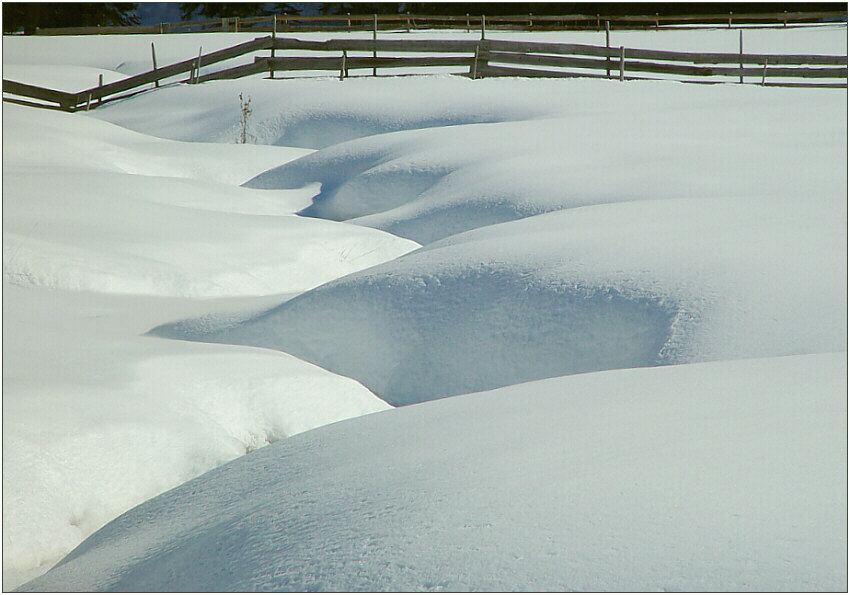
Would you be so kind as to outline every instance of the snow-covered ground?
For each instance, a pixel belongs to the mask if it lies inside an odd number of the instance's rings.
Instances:
[[[252,453],[143,505],[98,532],[61,565],[25,588],[33,590],[305,590],[846,590],[847,90],[587,80],[471,80],[431,74],[411,77],[263,79],[166,86],[85,113],[67,114],[4,103],[3,224],[3,587],[11,589],[44,572],[99,528],[136,505],[248,452]],[[74,90],[148,70],[152,40],[161,65],[250,39],[250,33],[171,36],[3,37],[4,78]],[[746,52],[847,54],[846,27],[745,31]],[[612,44],[673,50],[738,51],[737,30],[612,32]],[[492,33],[494,38],[601,43],[605,33]],[[250,145],[239,145],[239,93],[251,97]],[[478,38],[474,33],[411,32],[412,37]],[[306,432],[335,421],[429,400]]]
[[[139,507],[105,527],[47,575],[27,585],[26,590],[187,591],[696,591],[841,591],[846,589],[846,354],[823,354],[578,375],[531,383],[383,412],[312,431],[252,453]]]

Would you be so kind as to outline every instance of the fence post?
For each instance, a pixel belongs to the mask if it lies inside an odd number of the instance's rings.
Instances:
[[[102,102],[103,97],[101,93],[100,94],[100,89],[103,85],[103,73],[99,74],[98,86],[99,90],[98,97],[98,104],[99,106]]]
[[[466,13],[466,24],[467,32],[468,34],[471,30],[470,25],[469,13]]]
[[[406,29],[409,34],[411,28],[410,13],[408,10],[406,13]]]
[[[273,61],[275,57],[275,46],[277,23],[277,16],[273,14],[273,19],[272,42],[270,54],[269,69],[269,78],[274,80],[274,70]]]
[[[485,39],[486,19],[485,15],[482,15],[481,20],[481,39],[483,40]]]
[[[239,31],[239,17],[234,17],[234,32],[238,33]]]
[[[342,81],[344,77],[346,69],[346,62],[347,54],[346,50],[343,50],[341,59],[340,72],[340,76],[339,80]]]
[[[610,24],[608,20],[605,21],[606,45],[606,76],[611,79],[611,72],[610,41]]]
[[[88,98],[86,106],[86,111],[89,111],[90,109],[91,102],[92,96],[91,91],[88,95]]]
[[[787,10],[783,11],[783,26],[786,27],[787,27]]]
[[[529,31],[532,31],[533,29],[533,15],[530,11],[529,15],[529,19],[528,23],[529,27]]]
[[[194,82],[196,85],[199,81],[201,63],[202,47],[203,46],[199,46],[199,52],[196,64]]]
[[[743,29],[739,29],[739,52],[741,56],[740,66],[742,74],[740,75],[739,82],[742,85],[744,81],[743,70],[744,65],[743,64]]]
[[[620,46],[620,70],[619,79],[621,82],[624,81],[625,65],[625,55],[624,46]]]
[[[284,13],[284,29],[287,31],[289,31],[289,24],[288,13]]]
[[[350,20],[351,13],[349,12],[347,12],[347,28],[348,32],[351,32],[351,18]]]
[[[596,29],[598,33],[601,29],[600,19],[600,15],[598,13],[596,16]]]
[[[655,30],[657,31],[659,28],[659,13],[656,12],[655,15]]]
[[[377,39],[378,23],[377,14],[373,14],[373,58],[377,59],[377,47],[376,43]],[[377,76],[377,68],[373,66],[373,76]]]
[[[476,45],[474,57],[470,73],[473,80],[477,79],[477,67],[478,63],[479,55],[480,44]]]
[[[731,28],[732,26],[732,17],[733,13],[731,10],[729,13],[728,24],[728,28]]]
[[[764,65],[762,78],[761,82],[761,86],[765,85],[766,72],[767,70],[768,60],[766,57]]]
[[[151,44],[152,61],[153,65],[153,71],[155,72],[157,69],[157,64],[156,60],[155,47],[153,41]],[[155,80],[154,82],[155,88],[159,88],[159,80]]]
[[[222,32],[226,32],[229,24],[228,18],[222,16],[221,21],[221,30]]]

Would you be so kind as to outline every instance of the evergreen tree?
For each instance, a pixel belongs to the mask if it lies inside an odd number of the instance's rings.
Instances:
[[[288,3],[235,2],[231,3],[180,3],[181,19],[187,22],[196,18],[208,19],[237,17],[242,18],[280,14],[300,14],[300,9]]]
[[[31,2],[27,3],[3,3],[3,32],[16,32],[22,28],[26,34],[33,34],[37,27],[45,28],[91,26],[125,26],[136,25],[140,22],[136,13],[137,3],[78,3],[52,2],[42,3]]]

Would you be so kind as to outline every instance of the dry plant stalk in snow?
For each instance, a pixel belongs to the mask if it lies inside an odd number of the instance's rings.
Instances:
[[[239,96],[241,112],[239,144],[246,144],[248,135],[247,132],[247,127],[248,119],[252,112],[252,110],[250,106],[251,100],[250,96],[243,98],[243,94],[240,92]]]

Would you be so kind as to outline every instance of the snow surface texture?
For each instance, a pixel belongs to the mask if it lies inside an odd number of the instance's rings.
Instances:
[[[101,525],[136,504],[238,455],[306,429],[388,406],[361,385],[269,347],[283,349],[365,382],[398,404],[600,368],[846,350],[846,90],[763,89],[597,81],[466,80],[436,76],[393,79],[241,80],[164,87],[73,116],[5,105],[4,204],[4,589],[42,572]],[[584,409],[531,407],[524,414],[561,424],[540,433],[563,452],[580,452],[589,437],[609,446],[670,419],[675,439],[632,459],[627,439],[621,475],[585,472],[571,490],[582,503],[584,558],[602,564],[612,542],[620,551],[600,586],[641,587],[613,567],[635,569],[634,577],[663,575],[671,544],[690,543],[681,572],[657,588],[699,585],[728,567],[731,586],[847,587],[830,556],[847,550],[831,538],[846,517],[823,505],[836,491],[811,469],[831,469],[836,480],[845,472],[844,446],[812,421],[785,443],[760,420],[773,403],[773,382],[785,390],[787,361],[824,362],[803,357],[774,364],[730,363],[589,375],[550,382],[589,382],[585,395],[606,396],[613,378],[661,383],[667,396],[702,395],[695,386],[714,386],[724,413],[699,419],[716,449],[670,477],[651,465],[671,448],[677,457],[695,447],[669,399],[605,432],[583,434],[564,422]],[[305,571],[292,581],[270,573],[251,581],[278,586],[374,585],[422,565],[396,546],[395,561],[353,581],[350,563],[392,533],[367,529],[398,496],[398,457],[413,457],[404,478],[437,479],[444,460],[460,454],[440,490],[450,525],[429,541],[413,534],[434,509],[393,521],[433,564],[398,588],[543,584],[575,550],[563,536],[553,542],[551,565],[521,566],[546,541],[512,537],[545,526],[552,502],[522,496],[557,492],[547,473],[510,475],[507,459],[525,468],[542,446],[515,458],[513,437],[535,436],[535,423],[514,424],[529,395],[518,388],[472,398],[470,409],[444,401],[410,409],[461,415],[448,424],[422,425],[414,443],[368,422],[348,426],[335,449],[359,460],[351,472],[338,467],[309,483],[310,449],[286,459],[275,495],[254,494],[258,516],[292,515],[284,526],[300,539],[290,563]],[[52,79],[73,90],[148,69],[152,40],[162,65],[254,37],[216,34],[159,36],[5,37],[3,61],[28,83]],[[845,54],[846,27],[745,32],[746,51]],[[494,544],[457,527],[475,494],[487,517],[495,485],[523,491],[502,501],[537,523],[517,523]],[[736,52],[737,31],[614,33],[612,43],[638,47]],[[208,532],[217,560],[202,577],[219,590],[255,568],[239,557],[240,530],[215,506],[208,508],[228,537]],[[170,590],[195,567],[196,550],[175,550],[166,525],[150,524],[164,542],[133,534],[121,547],[151,547],[151,559],[186,555],[191,563],[147,576]],[[682,517],[652,508],[670,485],[708,505]],[[119,547],[84,569],[85,556],[64,565],[108,588],[99,570],[123,564]],[[846,385],[846,368],[817,362],[799,380]],[[239,92],[252,97],[249,139],[274,146],[239,145]],[[801,479],[775,497],[751,482],[763,467],[769,476]],[[508,38],[599,43],[605,34],[504,34]],[[711,515],[734,508],[746,524],[732,539]],[[832,450],[800,465],[789,447],[830,442]],[[737,392],[765,395],[758,412],[736,417]],[[154,326],[169,336],[244,343],[248,346],[169,341],[142,335]],[[568,583],[560,575],[548,585],[591,585],[577,556]],[[482,495],[467,491],[469,470],[490,470]],[[639,472],[658,481],[626,510]],[[700,566],[705,543],[729,553],[718,566]],[[652,564],[621,562],[650,537]],[[461,443],[467,421],[490,418],[495,425]],[[437,571],[449,552],[456,552],[457,580]],[[594,518],[600,494],[624,504]],[[419,245],[383,231],[436,244],[382,266]],[[739,468],[737,447],[762,449]],[[723,506],[712,506],[717,491],[737,486]],[[301,507],[280,511],[281,493],[290,495]],[[846,419],[843,399],[827,420]],[[465,36],[428,31],[411,37]],[[619,532],[637,517],[639,532]],[[272,189],[237,187],[251,180]],[[491,440],[508,435],[509,450]],[[298,211],[343,222],[296,216]]]
[[[846,150],[846,136],[835,132],[846,129],[846,91],[806,93],[798,89],[683,85],[678,83],[630,84],[608,81],[574,81],[568,85],[552,80],[481,81],[476,90],[500,96],[502,101],[521,92],[550,101],[552,114],[529,121],[445,127],[376,136],[336,145],[259,175],[245,185],[254,188],[299,188],[309,183],[321,182],[321,191],[302,214],[376,227],[424,244],[474,228],[546,212],[587,205],[648,199],[732,196],[801,199],[813,195],[846,196],[846,179],[823,173],[833,167],[841,169]],[[441,81],[447,97],[464,96],[465,87],[474,81]],[[813,101],[824,109],[812,110]]]
[[[782,199],[702,199],[631,202],[562,211],[472,231],[435,243],[395,260],[334,281],[243,322],[219,330],[187,321],[156,329],[159,336],[260,346],[282,350],[359,381],[395,406],[553,376],[599,370],[686,362],[846,350],[845,203],[813,196],[804,201]]]
[[[846,591],[846,353],[606,372],[553,379],[383,412],[320,428],[249,454],[134,509],[91,537],[48,574],[24,586],[29,591],[518,591]]]
[[[296,217],[293,212],[307,205],[314,189],[265,193],[236,186],[262,170],[309,152],[301,149],[163,141],[82,116],[4,104],[3,247],[4,310],[3,541],[4,588],[11,588],[49,567],[107,521],[140,502],[254,448],[316,426],[388,407],[362,386],[284,354],[254,349],[157,341],[141,336],[152,327],[172,319],[226,310],[257,311],[340,275],[398,256],[418,245],[374,230]]]
[[[326,227],[320,220],[306,221],[293,215],[293,205],[302,204],[311,191],[266,194],[234,188],[247,167],[262,167],[262,160],[287,161],[304,151],[250,146],[206,147],[153,139],[84,117],[13,106],[6,107],[4,138],[17,149],[4,164],[4,189],[21,200],[4,201],[4,278],[26,285],[167,296],[218,297],[302,291],[356,269],[376,264],[410,250],[417,245],[386,234],[363,233],[351,226]],[[54,143],[45,150],[47,139]]]

